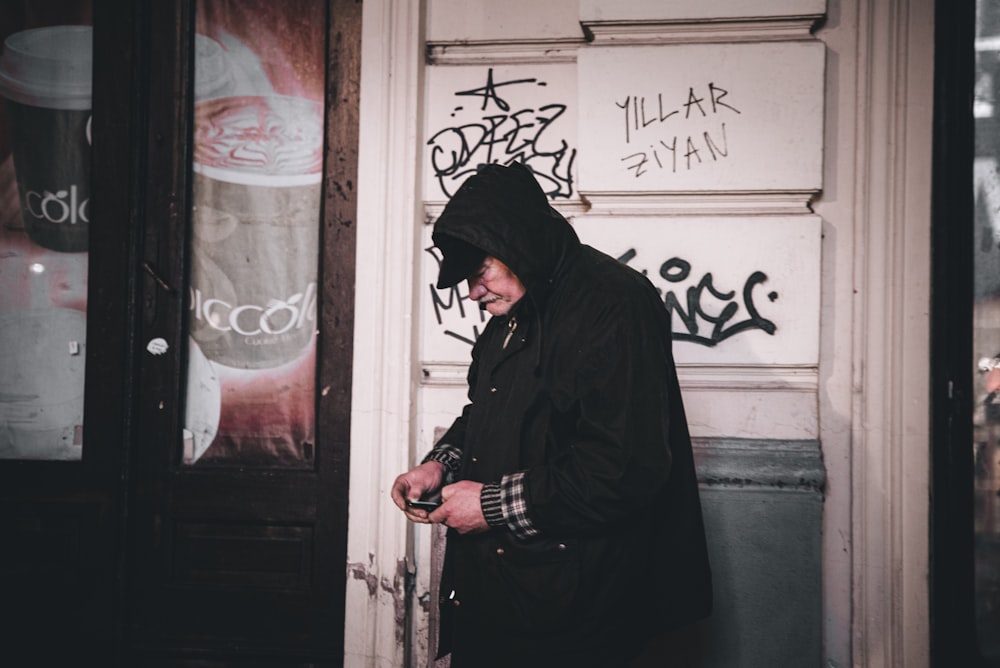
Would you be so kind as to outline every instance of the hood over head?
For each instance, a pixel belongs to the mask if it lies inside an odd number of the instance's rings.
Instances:
[[[579,239],[565,218],[550,206],[548,198],[529,169],[516,161],[508,166],[493,163],[479,166],[476,173],[465,181],[451,199],[434,225],[433,242],[443,253],[437,288],[453,287],[473,273],[486,255],[497,258],[511,269],[529,292],[554,278],[567,258],[580,247]]]

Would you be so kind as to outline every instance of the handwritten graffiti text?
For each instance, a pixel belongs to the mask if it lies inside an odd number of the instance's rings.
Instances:
[[[672,338],[678,341],[688,341],[701,345],[711,347],[739,333],[756,329],[773,336],[777,328],[773,322],[761,316],[754,301],[755,288],[769,279],[763,271],[755,271],[745,280],[739,299],[735,290],[723,291],[715,287],[713,273],[705,273],[697,283],[686,288],[681,298],[675,291],[660,291],[666,308],[675,322],[675,328]],[[672,285],[689,280],[691,274],[691,263],[675,256],[663,262],[658,275]],[[627,265],[635,256],[636,251],[632,248],[617,259]],[[746,317],[734,322],[741,306],[746,313]],[[771,291],[767,296],[771,302],[777,301],[778,293]],[[707,333],[702,330],[702,323],[711,328]],[[683,329],[676,329],[676,322],[678,318]]]
[[[465,287],[465,283],[460,283],[454,287],[443,290],[437,289],[433,283],[429,285],[431,300],[438,327],[445,327],[445,312],[451,312],[449,319],[449,326],[442,331],[444,335],[464,342],[472,346],[479,336],[480,328],[486,321],[486,313],[480,310],[477,305],[471,302],[466,303],[468,296],[467,292],[462,292],[461,288]],[[436,274],[440,267],[442,259],[439,255],[439,251],[434,246],[424,250],[435,259],[437,266]],[[452,310],[457,310],[457,319]]]
[[[730,155],[724,116],[740,115],[741,111],[728,100],[729,91],[709,82],[704,93],[698,93],[694,87],[688,88],[686,100],[673,106],[665,102],[663,92],[653,97],[630,95],[615,104],[623,113],[625,144],[642,142],[645,146],[641,149],[634,150],[620,159],[637,179],[652,170],[676,173],[680,170],[689,171],[703,164],[710,164]],[[703,124],[708,119],[715,121],[707,130]]]
[[[501,163],[522,162],[534,172],[542,187],[550,197],[571,197],[573,193],[572,168],[577,149],[570,149],[566,140],[559,138],[552,126],[566,115],[567,105],[556,103],[538,105],[526,104],[513,111],[511,103],[500,95],[499,88],[524,90],[524,86],[545,87],[546,83],[533,78],[526,78],[495,82],[490,67],[484,87],[454,92],[456,97],[482,97],[481,111],[485,113],[469,122],[447,127],[436,132],[429,138],[431,169],[444,194],[450,197],[467,176],[474,172],[477,164],[497,162]],[[456,117],[465,107],[456,106],[451,117]]]
[[[677,173],[679,163],[683,170],[689,171],[703,162],[702,155],[703,151],[714,161],[728,157],[729,153],[726,135],[726,123],[721,123],[721,140],[719,144],[708,131],[703,132],[701,138],[688,135],[679,150],[677,136],[672,136],[669,144],[662,140],[650,145],[650,151],[640,151],[623,157],[621,162],[627,162],[627,169],[633,170],[636,179],[654,167],[660,170],[666,169],[673,173]]]
[[[736,335],[756,329],[773,336],[777,329],[776,324],[761,314],[755,301],[769,277],[762,271],[754,271],[746,278],[739,293],[734,289],[722,289],[711,272],[705,273],[693,284],[692,267],[690,261],[674,256],[659,266],[658,275],[677,290],[656,288],[674,324],[672,340],[689,342],[711,348]],[[444,335],[471,345],[475,343],[488,316],[471,302],[466,303],[468,296],[464,283],[446,290],[437,290],[433,283],[428,286],[436,323]],[[636,249],[629,249],[617,259],[624,264],[629,264],[636,256]],[[441,259],[435,247],[425,249],[435,260],[439,269]],[[768,301],[775,302],[779,296],[777,292],[771,291],[765,294]],[[681,288],[680,283],[685,283],[687,287]]]

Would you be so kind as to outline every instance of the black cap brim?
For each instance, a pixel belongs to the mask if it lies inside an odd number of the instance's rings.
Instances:
[[[470,276],[478,270],[486,256],[485,251],[458,239],[445,235],[440,235],[435,241],[435,245],[441,250],[443,257],[440,267],[437,285],[437,289],[445,289],[453,287]]]

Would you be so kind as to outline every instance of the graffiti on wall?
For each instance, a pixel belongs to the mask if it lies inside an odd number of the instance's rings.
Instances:
[[[656,286],[671,317],[673,328],[672,338],[677,341],[687,341],[708,347],[712,347],[741,332],[759,330],[773,336],[777,328],[775,323],[761,315],[755,302],[755,294],[768,279],[767,274],[760,270],[752,271],[739,289],[725,289],[733,286],[716,286],[712,272],[706,272],[693,283],[692,263],[682,258],[674,257],[662,262],[657,274],[674,289],[665,290]],[[630,249],[616,259],[627,265],[636,255],[635,249]],[[776,302],[779,296],[776,291],[768,291],[765,298],[770,302]],[[641,273],[648,276],[648,270],[640,269]]]
[[[534,77],[495,80],[493,67],[489,69],[482,86],[454,91],[456,102],[446,126],[431,135],[428,141],[431,173],[445,197],[450,197],[479,164],[521,162],[533,171],[542,187],[551,198],[570,198],[573,194],[572,168],[576,153],[561,133],[567,115],[568,105],[556,101],[538,102],[538,90],[547,87],[546,82]]]
[[[757,304],[775,303],[779,297],[778,292],[765,288],[769,276],[762,270],[752,271],[740,285],[718,285],[711,271],[698,274],[694,272],[692,262],[681,257],[672,257],[662,262],[655,274],[667,284],[666,289],[654,284],[671,318],[673,329],[672,340],[689,342],[706,347],[713,347],[736,335],[756,330],[774,336],[778,326],[760,312]],[[489,316],[468,300],[467,286],[463,283],[447,290],[439,290],[432,282],[428,286],[438,333],[473,346]],[[628,266],[637,254],[633,247],[618,257],[618,261]],[[441,260],[438,248],[431,247],[424,250],[434,258],[436,265],[433,275],[437,275]],[[648,276],[649,270],[638,267],[633,267]]]
[[[628,95],[614,104],[621,110],[621,120],[625,143],[632,151],[620,159],[624,166],[637,179],[653,171],[668,173],[688,172],[699,167],[728,158],[730,153],[726,120],[741,114],[726,89],[709,81],[704,87],[689,87],[685,95],[670,96],[660,92],[653,96],[639,95]]]
[[[455,339],[471,346],[474,344],[488,319],[488,313],[479,309],[478,305],[468,300],[467,284],[462,282],[451,288],[438,290],[433,282],[428,286],[437,329],[443,336]],[[433,276],[438,274],[442,260],[439,249],[430,247],[424,250],[433,257],[436,263]]]

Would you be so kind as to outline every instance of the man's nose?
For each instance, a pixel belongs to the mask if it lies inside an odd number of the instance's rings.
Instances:
[[[475,301],[486,295],[488,291],[482,284],[482,282],[477,278],[471,278],[468,280],[469,288],[469,299]]]

